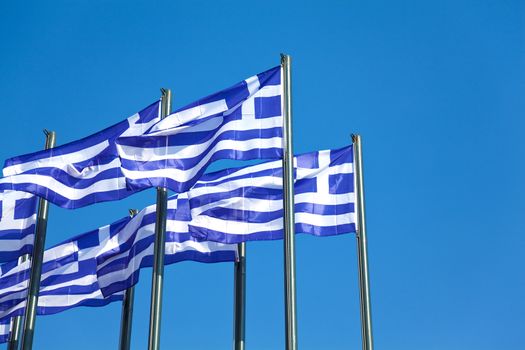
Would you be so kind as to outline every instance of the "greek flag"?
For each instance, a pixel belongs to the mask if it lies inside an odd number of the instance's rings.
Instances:
[[[73,209],[99,202],[122,199],[134,193],[126,188],[126,182],[121,170],[119,159],[115,144],[115,139],[120,136],[133,136],[140,135],[146,131],[154,124],[160,120],[159,113],[160,102],[156,102],[143,110],[121,122],[86,138],[51,149],[16,157],[6,160],[3,171],[5,178],[0,179],[0,190],[5,189],[29,192],[44,198],[60,207]]]
[[[129,222],[129,218],[124,218],[115,223],[81,235],[48,249],[44,253],[40,290],[37,309],[37,314],[42,315],[52,314],[64,311],[77,306],[102,306],[117,300],[122,300],[123,293],[119,293],[106,297],[102,295],[97,279],[97,256],[103,252],[110,238],[117,233]],[[0,320],[23,314],[25,309],[28,283],[30,274],[30,261],[21,262],[16,260],[0,266]]]
[[[121,137],[117,139],[118,149],[128,186],[133,189],[140,189],[158,186],[167,187],[178,193],[187,191],[200,177],[211,162],[220,159],[246,160],[253,159],[277,159],[282,157],[282,102],[281,67],[279,66],[247,79],[229,88],[209,96],[178,110],[156,124],[146,134],[135,137]]]
[[[24,254],[31,253],[33,244],[36,220],[37,202],[37,197],[29,193],[14,191],[5,191],[0,193],[0,263],[13,260]]]
[[[108,242],[108,248],[98,258],[98,279],[103,295],[107,296],[125,289],[137,283],[139,279],[140,268],[153,266],[153,251],[155,232],[156,206],[152,205],[144,209],[130,221],[126,228]],[[208,263],[235,261],[237,257],[237,245],[224,244],[213,242],[198,242],[189,234],[188,225],[191,219],[188,200],[185,193],[173,196],[168,200],[165,254],[165,265],[187,260]]]
[[[190,231],[196,238],[226,243],[234,243],[251,240],[260,240],[281,239],[283,235],[283,216],[282,161],[273,161],[241,168],[225,170],[205,175],[188,193],[190,203],[192,220],[190,224]],[[353,167],[353,154],[352,145],[344,148],[303,154],[295,157],[295,228],[297,233],[305,233],[320,236],[336,235],[356,231],[355,201]]]
[[[10,333],[10,326],[11,328],[10,321],[12,321],[8,318],[6,319],[4,319],[0,320],[0,343],[4,343],[9,341]]]

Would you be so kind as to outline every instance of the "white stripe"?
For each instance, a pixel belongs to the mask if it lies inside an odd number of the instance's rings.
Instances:
[[[63,184],[52,177],[44,175],[34,175],[22,174],[13,177],[0,179],[0,183],[4,182],[16,184],[26,184],[24,183],[36,184],[40,186],[45,187],[58,194],[70,200],[79,200],[90,194],[115,190],[126,189],[126,182],[125,177],[113,178],[101,180],[88,187],[81,189],[76,189]],[[1,181],[3,180],[9,180],[7,181]]]
[[[32,244],[34,239],[34,234],[31,234],[26,236],[22,239],[2,239],[0,234],[0,244],[2,252],[7,252],[16,251],[20,250],[23,246]]]
[[[159,177],[163,177],[175,179],[180,182],[190,181],[200,169],[205,166],[214,153],[220,150],[227,149],[242,151],[246,151],[254,149],[267,149],[280,147],[282,143],[282,139],[278,137],[275,138],[261,140],[259,139],[244,141],[224,140],[220,142],[209,152],[200,161],[197,165],[190,169],[184,170],[174,168],[164,169],[159,169],[147,171],[141,170],[131,170],[123,169],[124,175],[130,179],[137,179]]]
[[[157,132],[161,132],[168,129],[176,129],[184,124],[194,120],[202,119],[215,114],[221,113],[229,109],[225,100],[220,100],[218,101],[213,101],[209,103],[196,106],[170,115],[163,119],[154,126],[148,135],[158,135]]]
[[[209,253],[217,251],[236,251],[237,247],[235,244],[224,244],[212,242],[198,242],[191,240],[183,242],[166,242],[166,246],[165,249],[166,255],[174,255],[186,251],[196,251],[202,253]],[[141,262],[144,258],[153,254],[153,249],[154,241],[149,246],[131,259],[125,269],[123,269],[99,276],[99,283],[102,285],[109,285],[112,283],[119,281],[123,281],[129,278],[134,272],[138,270]],[[111,258],[115,260],[128,255],[130,251],[127,251]]]
[[[88,286],[93,284],[97,282],[97,276],[89,274],[73,280],[69,280],[62,283],[57,284],[53,284],[45,287],[40,288],[40,292],[46,291],[50,291],[58,289],[63,287],[84,286]],[[54,275],[58,276],[63,274],[72,273],[66,270],[68,269],[62,269],[64,270],[57,271]]]
[[[55,167],[62,168],[66,164],[76,163],[85,161],[94,157],[100,153],[110,145],[107,139],[105,141],[87,148],[71,153],[62,155],[52,156],[48,158],[40,159],[10,166],[3,169],[4,176],[9,176],[22,173],[28,170],[45,167]]]
[[[256,170],[251,171],[247,168],[242,171],[236,172],[216,180],[210,181],[209,185],[206,181],[200,181],[199,184],[205,184],[208,186],[200,186],[196,188],[193,188],[188,191],[189,198],[194,198],[201,195],[225,192],[244,187],[251,186],[275,189],[282,189],[282,177],[276,176],[270,176],[246,177],[225,182],[215,185],[216,182],[239,176],[244,174],[253,173],[263,170],[270,170],[271,168],[258,165]],[[297,168],[297,180],[316,177],[318,173],[323,171],[323,169],[313,169]],[[331,167],[329,174],[347,174],[352,173],[352,163],[347,163]],[[272,162],[272,165],[281,163],[280,161],[278,162]],[[326,188],[324,193],[329,193],[328,188]],[[277,171],[281,171],[279,169],[272,168]],[[324,169],[325,173],[328,169]]]
[[[276,200],[249,198],[237,197],[232,197],[210,203],[197,207],[191,209],[191,217],[197,217],[210,208],[221,208],[245,210],[264,213],[283,209],[283,203],[282,199]],[[327,194],[305,193],[295,195],[295,204],[310,203],[318,205],[337,205],[355,203],[355,196],[353,193],[339,194]],[[194,221],[191,221],[192,226]]]
[[[144,134],[149,128],[160,120],[160,117],[153,118],[153,119],[146,123],[136,123],[139,121],[140,117],[139,112],[128,118],[129,128],[124,131],[119,137],[135,136]],[[160,103],[159,106],[160,109]]]
[[[247,99],[242,104],[242,116],[243,120],[255,120],[255,98],[251,97]],[[246,80],[246,82],[250,95],[253,95],[260,87],[260,83],[257,76],[255,76]]]
[[[100,290],[97,290],[93,292],[88,294],[80,294],[58,295],[44,295],[39,297],[38,302],[38,307],[65,307],[74,305],[86,300],[91,299],[104,299],[104,298]]]
[[[245,235],[253,233],[277,230],[283,230],[283,219],[279,218],[265,223],[255,223],[236,221],[225,220],[204,215],[200,215],[192,220],[190,224],[194,226],[206,228],[230,234],[241,235]],[[320,215],[308,213],[295,213],[295,224],[307,224],[319,227],[327,227],[352,223],[355,223],[355,213],[347,213],[340,215]]]
[[[197,144],[177,146],[173,146],[154,148],[147,148],[123,145],[116,144],[118,151],[121,158],[139,161],[154,161],[166,159],[183,159],[196,157],[201,154],[215,141],[215,136],[202,143]],[[282,117],[275,117],[273,118],[267,118],[254,121],[236,120],[226,124],[217,131],[215,135],[219,135],[224,132],[231,130],[241,131],[245,130],[264,129],[282,126]],[[233,140],[224,140],[221,142],[228,141],[235,141]],[[258,138],[254,140],[260,141],[261,139]],[[250,140],[236,142],[246,142]],[[278,139],[282,142],[281,138]]]
[[[0,335],[4,335],[9,334],[10,330],[10,320],[7,320],[8,322],[4,324],[5,323],[0,323]],[[2,321],[4,321],[3,319]]]

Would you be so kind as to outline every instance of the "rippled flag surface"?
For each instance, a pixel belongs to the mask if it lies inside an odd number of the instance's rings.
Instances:
[[[61,207],[72,209],[82,207],[99,202],[117,200],[127,197],[135,192],[126,188],[126,182],[121,170],[121,165],[115,143],[115,139],[120,136],[134,136],[143,134],[154,124],[160,120],[159,113],[160,102],[156,102],[121,122],[88,137],[53,148],[8,159],[5,163],[3,170],[4,178],[0,179],[0,190],[11,190],[24,191],[40,196]]]
[[[123,169],[129,188],[138,189],[158,186],[167,187],[178,193],[186,191],[197,181],[211,162],[221,159],[246,160],[255,159],[277,159],[282,157],[282,100],[281,67],[279,66],[247,79],[231,87],[201,99],[176,111],[159,122],[143,135],[135,137],[122,137],[117,140],[119,154],[122,160]]]
[[[281,161],[273,161],[241,168],[229,169],[207,174],[188,192],[192,219],[189,226],[192,233],[196,238],[226,243],[235,243],[252,240],[262,240],[281,239],[283,235],[283,200],[282,165]],[[295,232],[321,236],[327,236],[355,232],[356,226],[353,161],[353,147],[349,146],[341,149],[320,151],[299,155],[294,158],[295,182]]]
[[[117,222],[83,234],[45,250],[42,268],[41,282],[37,310],[37,314],[44,315],[58,313],[79,306],[103,306],[113,301],[122,300],[123,293],[119,293],[106,297],[102,295],[97,278],[97,256],[102,253],[107,246],[107,242],[125,226],[130,218],[123,218]],[[27,292],[30,275],[30,262],[16,260],[0,265],[0,320],[24,314]]]
[[[141,268],[153,266],[153,250],[155,234],[156,205],[151,205],[141,211],[116,235],[108,243],[108,249],[98,257],[98,278],[101,289],[104,295],[109,295],[126,289],[134,285],[138,282]],[[205,263],[232,262],[237,259],[237,245],[195,240],[189,232],[188,225],[191,219],[188,200],[185,193],[169,197],[168,204],[166,227],[165,260],[166,265],[187,260]]]

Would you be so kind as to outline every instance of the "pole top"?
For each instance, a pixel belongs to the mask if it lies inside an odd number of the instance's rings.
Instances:
[[[358,134],[353,134],[352,132],[351,136],[352,142],[355,143],[362,137]]]
[[[52,135],[56,133],[54,131],[50,131],[47,129],[43,129],[43,131],[46,137],[47,136]]]
[[[281,64],[286,64],[286,63],[291,61],[291,56],[283,53],[280,54],[281,60]]]

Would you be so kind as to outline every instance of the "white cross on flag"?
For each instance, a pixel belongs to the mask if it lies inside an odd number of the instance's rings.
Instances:
[[[0,193],[0,263],[17,259],[21,255],[31,252],[33,244],[35,227],[36,221],[37,197],[29,193],[16,191],[5,191]]]

